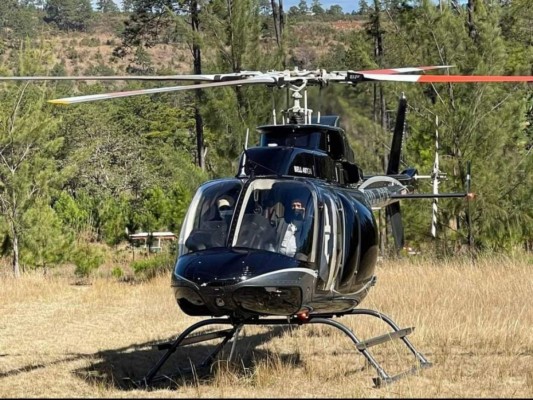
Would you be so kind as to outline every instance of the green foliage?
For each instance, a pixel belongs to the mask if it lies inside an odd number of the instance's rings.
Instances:
[[[117,12],[119,11],[118,7],[113,0],[97,0],[96,5],[96,7],[99,12],[106,13]]]
[[[79,233],[85,229],[86,229],[89,224],[89,210],[82,208],[71,195],[63,191],[62,191],[54,204],[54,209],[58,217],[61,219],[62,223],[74,229],[75,232]]]
[[[114,75],[115,73],[114,69],[111,67],[101,62],[95,66],[91,66],[85,70],[85,74],[91,76],[106,76]]]
[[[119,267],[115,267],[111,272],[111,274],[114,278],[119,279],[123,277],[124,275],[124,274],[123,270]]]
[[[60,219],[53,209],[47,204],[41,201],[24,213],[22,220],[22,248],[21,259],[24,264],[32,267],[45,269],[56,266],[68,259],[69,254],[73,240],[73,236],[65,231]]]
[[[108,197],[101,203],[98,209],[98,215],[100,223],[101,236],[106,243],[110,245],[115,245],[126,239],[126,228],[128,221],[128,216],[127,214],[129,209],[127,199],[124,195],[118,198]]]
[[[96,247],[89,244],[81,244],[74,250],[71,256],[71,260],[75,265],[75,274],[80,277],[88,277],[91,273],[102,265],[104,261],[104,254],[102,250]]]
[[[80,46],[92,47],[96,47],[100,46],[100,41],[98,38],[94,37],[85,37],[81,39],[79,43]]]
[[[136,277],[142,280],[149,280],[159,275],[172,270],[175,262],[175,255],[167,252],[163,252],[132,262],[131,267],[133,270]]]
[[[59,29],[67,31],[82,31],[86,30],[92,15],[91,0],[47,0],[45,7],[46,16],[44,20],[48,23],[54,23]]]
[[[339,5],[333,4],[326,12],[329,14],[335,16],[339,16],[343,15],[343,10],[341,6]]]
[[[194,138],[191,134],[192,125],[190,104],[178,102],[171,96],[157,96],[153,100],[148,97],[133,98],[115,102],[91,104],[56,111],[64,117],[60,128],[67,138],[63,151],[63,173],[67,180],[65,187],[71,195],[61,194],[55,205],[63,220],[77,232],[94,231],[99,239],[110,245],[116,245],[127,238],[126,232],[134,232],[138,230],[179,230],[189,201],[195,188],[208,177],[195,166],[191,154],[194,148]],[[89,87],[96,91],[102,88]],[[83,91],[90,88],[82,86]]]
[[[92,239],[115,246],[127,238],[126,232],[180,229],[187,206],[197,186],[208,178],[233,175],[249,128],[251,146],[258,142],[255,126],[270,122],[271,92],[262,87],[221,88],[203,93],[200,103],[206,149],[207,173],[196,167],[195,93],[141,96],[59,109],[44,105],[47,98],[153,87],[150,83],[62,82],[40,86],[5,85],[0,92],[0,151],[15,155],[0,166],[4,250],[13,255],[17,245],[27,266],[53,265],[63,261],[56,256],[75,234],[79,242],[89,232]],[[123,2],[124,9],[132,12],[124,28],[123,50],[131,57],[130,73],[176,74],[172,63],[160,69],[145,48],[160,43],[200,46],[205,73],[279,69],[284,65],[333,70],[443,64],[455,66],[451,74],[531,74],[533,55],[530,1],[478,3],[470,16],[467,10],[442,2],[442,9],[429,0],[360,2],[360,15],[373,23],[361,30],[337,32],[323,21],[340,17],[341,8],[323,9],[320,1],[303,1],[290,9],[284,36],[289,39],[304,34],[304,40],[292,40],[287,49],[277,44],[272,24],[271,1],[201,1],[199,30],[191,30],[191,1],[147,0]],[[469,228],[479,249],[509,250],[533,240],[532,192],[533,97],[531,89],[515,84],[411,85],[391,83],[309,88],[310,108],[323,114],[338,114],[365,174],[383,172],[384,155],[388,152],[398,96],[403,92],[409,100],[408,128],[403,161],[424,174],[431,170],[434,156],[435,115],[440,118],[441,170],[448,173],[448,180],[441,184],[441,192],[462,190],[466,160],[472,160],[473,189],[478,195],[473,203],[442,199],[439,203],[439,242],[444,251],[455,251],[465,244]],[[85,60],[84,48],[101,45],[96,36],[63,39],[63,60],[52,57],[51,44],[33,39],[45,12],[47,21],[65,30],[86,29],[92,17],[89,0],[47,0],[45,11],[15,0],[0,3],[0,52],[8,55],[0,69],[2,74],[63,76],[76,63],[74,74],[107,75],[122,73],[101,54],[94,60]],[[407,242],[422,247],[429,245],[431,201],[402,202]],[[116,12],[109,0],[95,2],[100,12],[91,23],[118,23],[106,13]],[[285,106],[282,91],[273,90],[278,110]],[[383,98],[388,126],[381,127],[380,103]],[[14,174],[12,170],[27,147],[29,151]],[[431,191],[427,182],[420,182],[419,192]],[[174,57],[175,63],[189,60],[180,53]],[[383,51],[376,57],[378,32]],[[7,200],[14,194],[18,202],[13,208]],[[46,238],[37,234],[41,223]]]
[[[169,219],[168,217],[170,212],[171,204],[168,198],[162,189],[158,187],[154,187],[147,190],[145,194],[140,208],[134,211],[136,223],[140,226],[143,231],[152,232],[163,229]]]
[[[476,200],[470,204],[461,201],[440,199],[439,204],[439,239],[447,251],[456,251],[466,244],[467,234],[472,231],[477,249],[510,249],[531,239],[531,189],[530,180],[531,172],[527,150],[527,96],[524,86],[507,84],[436,85],[425,87],[393,83],[381,86],[388,106],[393,117],[399,94],[403,91],[407,96],[410,106],[408,117],[408,134],[404,148],[404,159],[407,165],[416,167],[421,171],[431,171],[434,155],[435,116],[439,116],[441,170],[448,173],[448,180],[441,184],[440,191],[461,191],[464,187],[466,161],[472,160],[473,189],[477,194]],[[346,69],[367,69],[399,65],[455,65],[455,74],[495,74],[530,73],[522,67],[530,63],[529,50],[522,40],[513,38],[509,47],[502,32],[510,32],[513,28],[502,19],[502,15],[516,22],[517,14],[503,13],[498,6],[477,7],[469,25],[467,13],[444,5],[442,11],[431,2],[423,0],[404,5],[391,3],[381,15],[380,25],[374,25],[367,30],[354,33],[345,54]],[[362,115],[376,114],[375,95],[369,84],[365,90],[362,86],[342,95],[354,111],[347,112],[347,107],[334,107],[344,113],[344,123],[351,132],[355,132],[359,143],[367,143],[361,147],[356,144],[356,153],[367,173],[380,165],[372,161],[368,149],[379,149],[383,153],[389,152],[378,143],[390,144],[390,136],[376,137],[376,130],[362,121]],[[402,202],[407,242],[417,245],[428,241],[431,211],[431,201]],[[382,38],[383,53],[380,59],[374,56],[378,28]],[[432,188],[421,181],[419,191],[427,193]],[[377,19],[375,8],[369,8],[366,12]]]
[[[2,155],[0,163],[0,209],[2,218],[8,226],[10,237],[13,242],[13,262],[15,274],[18,275],[18,261],[21,242],[26,225],[23,223],[25,214],[41,201],[46,201],[50,194],[50,190],[59,184],[61,176],[58,172],[58,167],[55,157],[63,143],[63,138],[57,135],[57,119],[49,116],[44,101],[47,92],[42,88],[26,85],[21,86],[11,85],[0,92],[0,151]],[[49,257],[42,256],[43,260]]]
[[[0,3],[0,38],[5,38],[8,43],[15,45],[21,40],[27,37],[34,37],[40,25],[39,14],[35,8],[24,4],[25,3],[15,0],[2,0]]]
[[[310,8],[311,12],[315,14],[316,15],[320,15],[325,13],[325,11],[320,1],[318,0],[312,0],[311,6]]]

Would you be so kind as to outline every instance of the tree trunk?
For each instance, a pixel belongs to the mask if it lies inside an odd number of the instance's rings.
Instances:
[[[277,47],[283,54],[283,34],[285,22],[284,16],[283,5],[283,1],[279,0],[277,3],[276,0],[271,0],[271,4],[273,21]],[[286,63],[285,56],[286,55],[282,54],[282,67],[286,69]]]
[[[203,120],[200,111],[200,105],[202,104],[203,96],[202,91],[199,89],[195,91],[195,123],[196,133],[197,155],[197,162],[199,167],[203,170],[205,170],[205,161],[204,156],[205,152],[204,147]],[[193,42],[192,47],[193,58],[194,74],[201,74],[202,71],[201,49],[193,35]],[[195,0],[190,2],[191,21],[191,25],[194,36],[199,33],[199,16],[198,1]]]
[[[473,39],[475,39],[477,35],[477,31],[474,22],[474,9],[475,7],[474,0],[468,0],[467,5],[468,19],[467,24],[469,32],[469,36]]]
[[[19,252],[18,233],[15,227],[11,226],[11,231],[13,238],[12,244],[13,248],[13,271],[15,278],[19,278],[20,276]]]
[[[371,28],[374,44],[374,58],[377,63],[379,68],[383,68],[383,40],[381,28],[380,17],[381,9],[380,4],[380,0],[374,0],[374,15],[372,19],[372,30]],[[381,126],[383,130],[387,130],[387,125],[386,104],[382,85],[379,83],[374,86],[374,121],[377,122],[379,114]],[[387,225],[389,219],[386,214],[380,212],[380,253],[383,257],[387,246],[388,232]],[[388,161],[387,149],[384,149],[384,152],[382,156],[383,168],[386,172]],[[377,103],[379,99],[379,109]]]

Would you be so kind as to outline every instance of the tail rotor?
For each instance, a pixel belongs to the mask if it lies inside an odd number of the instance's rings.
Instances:
[[[435,118],[436,129],[435,134],[435,158],[432,172],[431,176],[433,189],[433,194],[438,196],[439,190],[440,177],[439,164],[439,156],[438,152],[439,148],[438,123],[438,115]],[[436,237],[437,224],[438,202],[438,197],[434,197],[432,203],[432,210],[431,233],[432,237]]]

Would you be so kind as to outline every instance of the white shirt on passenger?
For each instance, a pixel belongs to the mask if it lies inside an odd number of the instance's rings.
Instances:
[[[281,243],[280,248],[280,253],[289,256],[294,256],[296,252],[297,248],[296,243],[295,233],[297,230],[296,226],[291,222],[288,226]]]

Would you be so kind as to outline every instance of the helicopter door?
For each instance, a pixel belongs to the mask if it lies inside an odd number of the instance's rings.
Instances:
[[[334,279],[336,281],[338,276],[342,275],[342,271],[344,266],[345,261],[344,240],[345,235],[346,237],[345,224],[345,216],[343,204],[341,200],[337,197],[335,198],[336,202],[337,228],[336,232],[337,238],[337,258],[336,273]]]
[[[324,192],[323,225],[323,231],[322,252],[320,263],[319,275],[325,283],[324,288],[326,290],[330,290],[337,274],[339,265],[338,258],[339,242],[338,238],[339,226],[339,218],[336,205],[334,200],[330,194]]]

